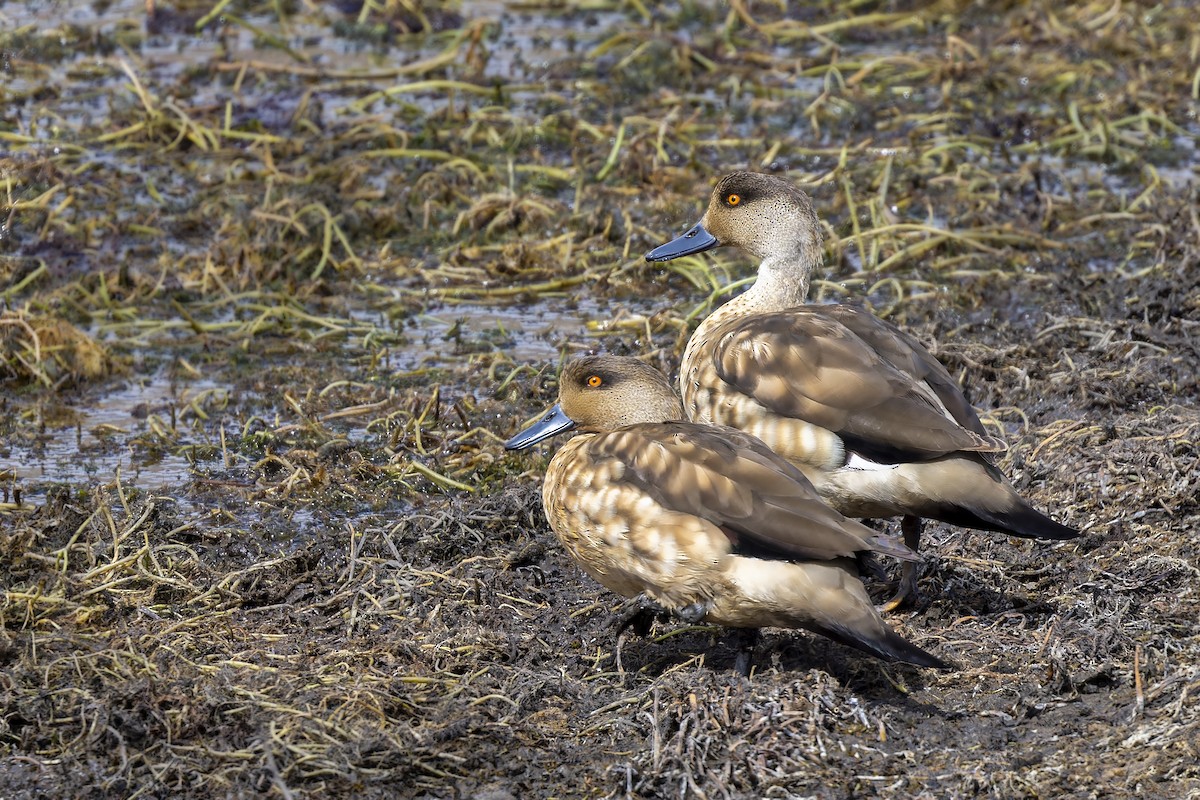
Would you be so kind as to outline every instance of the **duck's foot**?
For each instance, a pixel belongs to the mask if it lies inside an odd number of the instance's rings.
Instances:
[[[617,625],[614,655],[617,672],[622,674],[626,671],[623,664],[622,649],[626,632],[631,630],[641,638],[648,638],[655,620],[669,618],[669,612],[659,604],[644,594],[640,594],[626,603],[626,609]]]
[[[761,637],[759,629],[739,629],[734,633],[736,652],[734,667],[735,671],[742,676],[749,679],[752,671],[754,651]]]
[[[880,610],[885,613],[889,613],[903,607],[918,597],[917,586],[917,580],[920,574],[915,563],[905,563],[902,568],[902,573],[896,593],[892,598],[880,606]]]
[[[894,611],[906,605],[918,597],[917,584],[920,573],[918,564],[914,562],[905,562],[902,567],[901,578],[895,595],[880,607],[881,611],[886,613]],[[901,525],[905,545],[914,552],[918,551],[922,526],[920,517],[904,516]]]

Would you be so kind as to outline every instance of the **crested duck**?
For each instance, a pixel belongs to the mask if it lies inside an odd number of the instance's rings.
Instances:
[[[802,470],[826,502],[843,514],[856,517],[901,517],[904,542],[915,551],[919,546],[922,518],[1030,538],[1063,540],[1078,536],[1079,531],[1050,519],[1024,500],[988,458],[1006,446],[986,432],[968,399],[941,363],[912,336],[861,309],[848,306],[806,304],[811,273],[822,262],[822,230],[807,194],[780,177],[736,171],[717,182],[702,220],[679,237],[645,254],[648,262],[665,261],[729,244],[761,262],[751,289],[714,310],[691,336],[681,360],[680,389],[689,420],[727,425],[751,433]],[[906,561],[897,594],[884,607],[893,610],[915,594],[916,564]]]
[[[801,472],[753,436],[731,428],[683,421],[683,409],[669,382],[658,370],[630,357],[590,356],[567,363],[559,378],[559,400],[540,420],[505,443],[508,449],[524,449],[568,429],[577,432],[552,458],[543,485],[544,510],[551,527],[574,560],[603,586],[627,598],[643,596],[685,621],[754,629],[770,626],[807,629],[884,659],[944,669],[947,663],[904,639],[883,621],[858,577],[856,556],[883,553],[909,562],[919,557],[898,542],[840,514],[824,504]]]

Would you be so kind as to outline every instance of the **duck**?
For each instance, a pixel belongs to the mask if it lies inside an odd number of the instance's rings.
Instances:
[[[888,661],[945,669],[951,664],[901,637],[880,616],[858,575],[859,564],[879,553],[909,562],[920,557],[898,541],[841,515],[824,503],[801,471],[750,434],[731,428],[685,421],[683,407],[670,382],[657,369],[633,357],[594,354],[569,361],[560,372],[558,400],[539,420],[504,443],[508,450],[523,450],[568,430],[576,434],[558,449],[546,469],[542,495],[546,520],[567,552],[595,581],[624,598],[643,598],[682,621],[756,630],[765,627],[805,629]]]
[[[701,322],[685,346],[678,380],[688,420],[729,426],[754,435],[801,470],[832,509],[857,519],[900,517],[903,542],[918,552],[924,519],[931,519],[957,526],[1035,539],[1065,540],[1077,537],[1080,531],[1049,518],[1021,497],[991,459],[1007,448],[1002,440],[988,434],[962,389],[945,368],[914,336],[856,306],[807,303],[811,275],[823,259],[823,233],[815,208],[807,194],[780,176],[736,171],[717,181],[701,220],[683,234],[645,254],[647,262],[666,261],[728,245],[759,261],[757,278],[747,291],[718,307]],[[893,611],[917,596],[918,563],[905,561],[897,592],[882,608]]]

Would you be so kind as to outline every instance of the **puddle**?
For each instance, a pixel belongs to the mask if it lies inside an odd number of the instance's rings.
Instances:
[[[128,188],[78,256],[90,269],[119,263],[158,274],[171,255],[191,255],[208,232],[163,224],[164,235],[130,236],[120,230],[135,223],[154,228],[190,202],[196,186],[222,174],[236,182],[256,181],[267,162],[257,147],[237,148],[237,157],[198,149],[188,154],[186,170],[161,169],[153,154],[130,161],[125,151],[93,141],[115,107],[135,106],[139,102],[118,60],[124,58],[159,103],[173,102],[182,109],[227,108],[229,123],[287,134],[299,104],[308,102],[315,124],[331,127],[390,125],[417,133],[455,121],[431,114],[449,107],[488,106],[496,99],[435,86],[443,72],[420,78],[395,75],[350,81],[319,70],[382,72],[444,52],[454,42],[449,34],[369,39],[348,32],[355,15],[341,13],[335,4],[302,4],[282,22],[263,3],[240,24],[229,23],[195,33],[183,25],[147,33],[145,0],[73,3],[44,0],[11,0],[0,7],[0,24],[6,31],[30,28],[30,50],[0,54],[16,65],[0,88],[0,123],[17,134],[45,138],[44,149],[84,144],[70,168]],[[568,294],[515,305],[434,303],[406,317],[389,314],[379,297],[349,297],[329,315],[354,324],[305,339],[334,341],[336,356],[366,364],[386,349],[386,369],[399,373],[430,367],[471,367],[491,356],[521,364],[555,363],[565,350],[602,349],[606,321],[645,317],[673,306],[678,313],[701,299],[695,291],[612,302],[572,288]],[[615,111],[577,102],[596,82],[637,82],[637,59],[652,59],[660,43],[635,39],[642,25],[634,4],[587,10],[483,0],[455,7],[466,21],[490,21],[478,46],[479,68],[445,71],[461,80],[502,87],[505,101],[497,105],[497,131],[509,116],[534,127],[560,104],[587,120],[611,117]],[[73,421],[52,429],[40,442],[31,436],[8,445],[7,460],[18,481],[29,486],[108,479],[118,470],[127,483],[150,489],[188,482],[197,472],[187,458],[153,446],[153,424],[169,426],[198,393],[229,391],[215,382],[173,383],[163,374],[132,382],[69,409]],[[767,126],[809,147],[847,136],[847,126],[829,125],[815,133],[801,109],[828,88],[825,76],[802,75],[804,65],[828,44],[815,39],[773,46],[779,69],[763,71],[752,84],[692,86],[680,105],[720,114],[721,125],[701,132],[689,158],[738,159],[745,151],[717,147],[705,137],[731,139]],[[1036,161],[1038,190],[1057,197],[1094,189],[1135,198],[1145,184],[1144,172],[1091,161],[1069,150],[1018,154],[1019,161]],[[1194,116],[1162,146],[1174,155],[1155,169],[1166,188],[1177,191],[1196,181]],[[930,138],[967,142],[958,127],[914,130],[910,154],[904,144],[855,152],[856,160],[917,156]],[[838,44],[840,57],[852,64],[903,53],[909,45],[889,38]],[[938,89],[925,86],[903,91],[879,107],[907,117],[934,102]],[[1013,154],[997,145],[956,151],[956,160],[1002,171]],[[772,163],[819,175],[836,163],[832,155],[785,153]],[[43,106],[24,95],[46,84],[68,87],[55,99],[55,124],[31,115]],[[406,175],[407,164],[376,169],[365,183],[385,192]],[[417,94],[402,93],[358,107],[364,96],[409,82],[429,84]],[[823,215],[843,188],[828,179],[811,191]],[[219,421],[171,437],[172,450],[190,437],[209,446]],[[706,47],[708,30],[685,23],[668,35]],[[159,346],[130,327],[121,329],[128,348],[152,352]],[[231,307],[202,321],[229,322],[234,329],[248,318]],[[1024,108],[1035,121],[1053,116],[1044,101],[1031,97]],[[551,143],[539,155],[547,164],[575,162]],[[1097,226],[1070,233],[1088,246],[1107,234]],[[40,59],[37,31],[63,31]],[[256,28],[306,56],[304,63],[266,42]],[[936,207],[924,221],[936,227],[955,227]],[[634,38],[595,57],[595,48],[621,35]],[[901,299],[886,287],[870,299],[883,306]],[[862,267],[854,244],[842,255],[851,271]],[[245,60],[256,63],[242,82],[233,67]],[[619,333],[628,343],[641,336],[635,326],[622,326]],[[916,53],[944,46],[917,36]],[[666,138],[666,162],[682,156]],[[175,341],[181,345],[193,334],[181,325]],[[825,268],[822,277],[836,281],[843,270]],[[612,67],[630,56],[629,75]],[[89,29],[88,46],[71,47]],[[409,114],[412,107],[430,114],[428,120]],[[584,69],[576,81],[562,78]],[[630,142],[640,135],[631,123]]]
[[[75,399],[63,406],[48,410],[44,434],[15,437],[5,448],[6,483],[20,488],[23,500],[37,504],[51,485],[111,483],[118,474],[123,486],[180,495],[179,489],[224,467],[212,457],[194,464],[186,449],[191,442],[211,453],[223,408],[229,399],[231,386],[210,379],[174,380],[164,371],[128,380],[107,392]],[[337,310],[336,317],[362,326],[345,334],[338,350],[348,358],[363,358],[364,336],[360,330],[383,329],[404,337],[404,342],[392,345],[384,374],[438,367],[463,367],[484,354],[501,353],[517,365],[556,363],[564,350],[600,349],[610,321],[648,316],[662,309],[662,302],[632,300],[609,304],[597,299],[548,298],[534,305],[441,304],[406,318],[387,320],[377,306],[354,301]],[[193,403],[208,411],[210,418],[206,423],[196,418]],[[479,386],[478,393],[487,394],[491,386]],[[238,417],[251,413],[245,408],[238,408]],[[156,430],[170,433],[162,439]],[[223,312],[233,318],[235,309]]]
[[[608,321],[651,315],[662,307],[661,303],[631,301],[607,305],[590,298],[543,298],[535,305],[487,306],[472,304],[446,305],[415,315],[403,329],[411,344],[394,364],[403,367],[447,365],[461,362],[479,353],[499,350],[518,364],[556,361],[565,348],[574,350],[604,334]]]
[[[147,490],[176,489],[193,477],[194,469],[188,458],[154,449],[120,444],[142,437],[153,438],[155,426],[170,426],[174,417],[176,427],[185,428],[190,425],[188,408],[192,403],[218,398],[229,389],[208,380],[174,383],[162,372],[153,376],[132,380],[115,390],[65,409],[62,417],[69,423],[50,426],[37,441],[10,443],[5,461],[28,502],[34,500],[51,484],[108,482],[118,473],[123,485]]]
[[[180,30],[146,32],[146,3],[142,0],[81,4],[23,0],[0,6],[0,26],[13,30],[45,31],[50,19],[57,28],[89,29],[128,50],[127,56],[117,50],[109,58],[67,50],[54,57],[35,59],[15,51],[16,59],[38,62],[27,76],[20,70],[6,77],[6,95],[21,97],[43,85],[88,85],[91,90],[62,96],[56,106],[71,127],[85,128],[110,114],[112,96],[137,102],[131,90],[110,95],[111,87],[130,83],[118,63],[123,58],[151,92],[182,81],[189,88],[186,97],[157,97],[161,101],[171,100],[183,108],[230,102],[231,123],[236,127],[244,116],[264,123],[269,130],[289,128],[300,96],[263,97],[257,89],[236,90],[233,71],[218,71],[206,82],[183,75],[202,64],[253,62],[259,71],[328,70],[338,73],[381,72],[440,55],[453,41],[438,34],[369,38],[378,25],[354,29],[355,13],[341,13],[333,3],[286,17],[282,26],[276,14],[244,15],[245,26],[230,22],[193,32],[181,21]],[[503,86],[509,103],[543,102],[545,78],[566,61],[581,60],[628,16],[614,11],[516,10],[495,1],[460,3],[463,20],[498,22],[500,37],[483,43],[479,83]],[[368,84],[328,77],[311,92],[307,106],[321,126],[337,124],[348,114],[358,116],[364,110],[347,108],[361,99]],[[388,108],[407,104],[431,114],[451,104],[492,104],[492,97],[449,94],[436,87],[420,92],[402,92],[368,106],[365,111],[386,112]],[[412,79],[402,76],[372,80],[372,89],[401,85]],[[35,126],[30,135],[56,137],[55,126]],[[277,44],[265,43],[255,30],[269,34]],[[287,51],[303,53],[303,61]]]

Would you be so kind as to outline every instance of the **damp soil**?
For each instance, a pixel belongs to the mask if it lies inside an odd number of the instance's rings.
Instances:
[[[0,6],[0,765],[0,797],[825,798],[1200,798],[1200,218],[1197,214],[1200,39],[1187,3],[819,3],[783,10],[775,3],[254,3],[17,0]],[[625,604],[585,577],[562,552],[541,515],[540,478],[552,449],[510,455],[501,443],[553,400],[561,359],[592,350],[640,355],[670,373],[692,326],[754,272],[743,256],[722,250],[660,266],[640,255],[695,223],[715,177],[736,167],[784,173],[810,192],[826,225],[827,260],[815,298],[860,303],[914,332],[944,361],[1009,448],[999,463],[1024,495],[1083,536],[1051,545],[930,524],[918,602],[888,618],[903,635],[959,666],[947,673],[890,665],[803,632],[766,630],[748,680],[733,671],[738,639],[717,628],[658,623],[646,637],[617,632]]]

